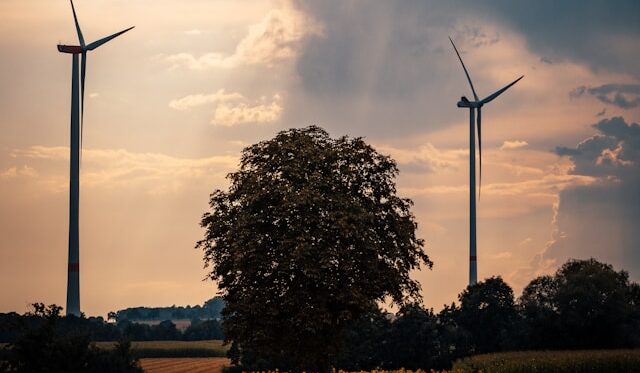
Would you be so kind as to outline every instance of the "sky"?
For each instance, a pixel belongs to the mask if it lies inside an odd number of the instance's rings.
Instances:
[[[333,136],[359,136],[399,163],[398,194],[413,199],[419,234],[435,266],[411,274],[421,283],[425,306],[438,310],[454,301],[468,283],[468,110],[455,107],[459,97],[472,95],[448,37],[455,41],[482,98],[524,74],[524,79],[483,109],[483,176],[478,211],[478,279],[501,275],[513,288],[517,297],[532,278],[553,272],[569,258],[595,258],[629,272],[631,280],[640,281],[640,66],[640,1],[454,1],[168,0],[75,0],[76,8],[85,39],[92,41],[135,24],[133,30],[88,54],[80,201],[80,247],[81,309],[88,315],[102,315],[125,307],[200,304],[217,294],[216,283],[207,280],[201,252],[193,248],[204,232],[199,224],[212,190],[227,188],[226,174],[237,169],[241,149],[291,127],[321,126]],[[77,44],[70,4],[62,0],[1,0],[0,5],[0,279],[0,312],[25,312],[30,302],[65,304],[67,266],[70,92],[71,57],[57,52],[57,43]]]

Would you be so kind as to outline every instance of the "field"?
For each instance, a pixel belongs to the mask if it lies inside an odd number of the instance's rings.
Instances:
[[[140,360],[142,368],[148,373],[204,373],[221,373],[223,367],[230,365],[229,360],[224,358],[145,358]]]
[[[490,373],[533,373],[550,372],[565,373],[600,372],[604,373],[609,372],[640,372],[640,350],[593,350],[589,351],[538,351],[499,353],[474,356],[456,361],[453,366],[452,373],[473,373],[477,372]]]
[[[227,347],[222,345],[222,341],[218,340],[210,340],[206,341],[132,341],[132,352],[136,357],[143,358],[169,358],[224,357],[226,356]],[[96,342],[96,345],[101,348],[112,348],[116,342]]]

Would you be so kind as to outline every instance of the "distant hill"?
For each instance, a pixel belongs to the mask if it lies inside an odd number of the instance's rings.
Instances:
[[[120,322],[124,320],[135,321],[170,320],[191,320],[195,319],[206,320],[215,320],[219,321],[221,318],[221,312],[225,305],[223,298],[218,296],[206,301],[203,305],[188,306],[152,307],[136,307],[128,308],[109,313],[109,319]]]

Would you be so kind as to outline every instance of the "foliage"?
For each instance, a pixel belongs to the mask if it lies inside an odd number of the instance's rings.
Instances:
[[[76,317],[71,315],[57,318],[55,325],[55,331],[59,334],[78,334],[87,335],[91,341],[116,341],[123,338],[138,341],[165,340],[200,340],[223,339],[222,327],[220,322],[216,320],[193,320],[192,324],[184,332],[180,332],[173,322],[166,320],[154,325],[149,325],[130,321],[125,319],[116,324],[106,322],[100,317]],[[45,322],[41,312],[20,315],[16,313],[0,314],[0,343],[7,342],[14,342],[23,335],[25,330],[39,327]]]
[[[40,303],[33,304],[34,311],[30,316],[38,317],[40,321],[36,327],[25,325],[26,331],[7,347],[5,357],[6,361],[2,367],[3,372],[138,372],[143,372],[131,354],[129,341],[121,341],[110,351],[101,350],[91,343],[88,334],[63,334],[55,327],[60,317],[61,307],[54,305],[46,306]]]
[[[210,279],[216,280],[227,304],[223,312],[225,338],[235,343],[245,364],[268,367],[327,370],[329,362],[337,353],[341,342],[337,338],[348,323],[359,318],[377,302],[389,297],[396,303],[404,304],[419,300],[419,283],[409,278],[409,272],[423,264],[432,265],[423,248],[423,241],[415,236],[416,222],[410,211],[411,201],[396,196],[395,180],[398,170],[393,160],[378,153],[360,138],[342,137],[334,140],[318,126],[281,132],[273,139],[243,149],[239,171],[228,175],[231,184],[228,192],[217,190],[212,193],[210,201],[211,211],[204,214],[201,225],[206,229],[205,237],[196,246],[204,251],[205,264],[211,267]]]
[[[489,278],[468,287],[459,296],[460,306],[454,316],[459,326],[469,333],[474,353],[480,353],[505,350],[509,348],[512,341],[514,326],[518,319],[518,315],[515,307],[513,289],[498,276]]]
[[[417,305],[409,305],[398,312],[397,317],[391,325],[387,337],[382,366],[389,368],[395,368],[402,367],[412,369],[428,368],[441,369],[449,367],[451,361],[460,355],[461,346],[465,346],[465,340],[452,325],[442,321],[430,310],[426,310]]]
[[[524,290],[519,302],[527,329],[526,333],[530,339],[530,348],[605,348],[636,347],[640,345],[640,305],[638,301],[638,284],[629,284],[628,275],[625,271],[615,271],[611,265],[601,263],[592,258],[588,260],[571,260],[566,263],[552,276],[545,276],[534,279]]]
[[[138,307],[128,308],[109,313],[108,318],[115,321],[119,321],[128,320],[132,321],[186,319],[219,320],[221,317],[221,312],[225,305],[224,300],[220,297],[215,297],[208,300],[202,305],[188,306],[152,307]]]
[[[631,373],[640,371],[640,350],[605,350],[591,351],[539,351],[498,353],[475,356],[456,361],[453,365],[452,373],[473,373],[477,372],[490,373],[544,373],[548,372],[565,373],[580,373],[584,372],[595,373],[624,372]]]
[[[185,340],[221,340],[225,338],[223,333],[221,324],[215,320],[205,320],[207,321],[192,320],[191,324],[184,332],[182,338]]]
[[[367,370],[374,369],[382,364],[386,359],[387,348],[390,348],[388,339],[391,326],[391,315],[376,308],[366,313],[356,320],[347,324],[341,333],[340,338],[343,344],[340,346],[339,351],[332,363],[333,366],[340,367],[347,370]]]

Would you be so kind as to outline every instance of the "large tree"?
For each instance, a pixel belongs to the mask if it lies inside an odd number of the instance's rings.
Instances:
[[[638,285],[629,281],[628,273],[624,271],[616,271],[611,265],[599,262],[593,258],[586,260],[570,260],[561,266],[553,276],[545,276],[536,278],[525,288],[519,301],[530,338],[530,347],[537,348],[604,348],[637,347],[640,342],[640,314]]]
[[[369,310],[378,302],[389,299],[400,305],[420,301],[419,284],[410,278],[409,273],[423,264],[430,268],[432,264],[425,252],[423,240],[416,237],[417,224],[410,210],[412,201],[396,196],[395,179],[399,169],[390,157],[380,154],[360,138],[341,137],[334,139],[318,126],[282,131],[275,138],[244,148],[239,170],[228,175],[230,186],[228,191],[216,190],[210,196],[210,211],[204,214],[201,224],[206,229],[205,238],[196,244],[204,253],[204,264],[211,267],[210,278],[216,281],[226,303],[223,315],[225,337],[233,345],[234,360],[241,359],[245,367],[327,370],[341,345],[340,335],[345,326]]]
[[[459,295],[460,307],[457,311],[456,318],[459,325],[470,333],[471,341],[475,353],[484,353],[505,350],[511,348],[513,329],[518,316],[515,304],[513,291],[509,285],[504,282],[502,278],[498,276],[489,278],[474,285],[470,285]]]

